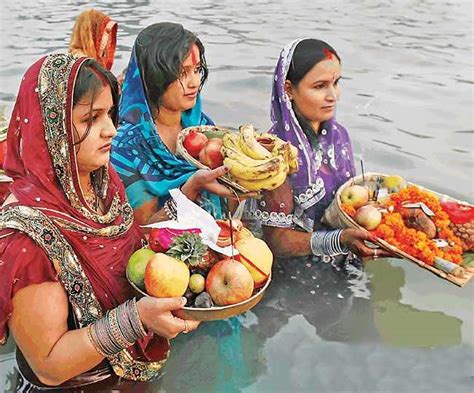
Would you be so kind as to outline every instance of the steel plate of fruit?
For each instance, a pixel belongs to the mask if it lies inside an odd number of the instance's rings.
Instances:
[[[377,245],[397,255],[410,261],[444,279],[461,287],[465,285],[474,275],[474,268],[467,263],[467,254],[473,251],[474,241],[474,206],[406,181],[399,176],[380,173],[368,173],[350,179],[339,188],[332,203],[326,211],[323,220],[326,224],[336,227],[366,228],[377,237]]]
[[[209,139],[214,138],[218,138],[222,139],[223,135],[232,131],[227,129],[215,126],[192,126],[184,129],[179,133],[177,143],[176,151],[179,156],[183,158],[190,163],[197,167],[201,169],[205,169],[210,168],[199,161],[198,157],[194,157],[190,154],[188,152],[184,146],[184,140],[189,133],[196,132],[203,133]],[[225,176],[219,179],[223,183],[231,187],[237,191],[242,193],[246,193],[249,191],[235,182]]]
[[[263,287],[259,288],[255,294],[245,301],[231,305],[225,306],[216,306],[208,308],[182,307],[182,309],[174,311],[173,314],[180,318],[201,321],[210,321],[227,319],[245,312],[249,310],[259,303],[263,296],[271,281],[271,276],[270,276]],[[140,289],[129,279],[127,273],[127,278],[130,284],[140,297],[143,296],[149,296],[148,294]]]

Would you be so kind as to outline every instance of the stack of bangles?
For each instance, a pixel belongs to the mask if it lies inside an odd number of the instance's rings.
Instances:
[[[144,338],[147,334],[139,317],[137,306],[135,297],[133,298],[106,313],[105,317],[92,323],[87,327],[87,331],[89,339],[98,353],[105,357],[112,356],[134,344],[136,340]]]
[[[174,199],[173,198],[169,198],[164,204],[163,209],[164,207],[165,212],[170,220],[176,220],[177,218],[177,205]]]
[[[344,254],[348,254],[349,249],[341,244],[340,237],[343,230],[341,229],[331,231],[316,231],[312,233],[310,244],[311,246],[312,253],[317,256],[321,256],[325,255],[334,256]]]

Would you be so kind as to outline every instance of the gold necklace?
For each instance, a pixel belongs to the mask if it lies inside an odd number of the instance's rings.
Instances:
[[[88,189],[84,194],[84,198],[86,202],[93,211],[98,212],[99,210],[99,199],[91,183],[89,183]]]

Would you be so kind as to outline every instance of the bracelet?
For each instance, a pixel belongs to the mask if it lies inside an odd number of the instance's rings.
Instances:
[[[169,198],[164,204],[163,209],[164,207],[165,212],[170,220],[176,220],[177,218],[177,207],[176,203],[173,198]]]
[[[310,245],[313,255],[320,256],[326,255],[333,256],[344,254],[348,254],[349,250],[341,244],[340,239],[341,234],[343,230],[339,229],[334,231],[314,231],[311,237]]]
[[[102,351],[102,350],[96,343],[97,340],[93,339],[92,334],[92,328],[93,324],[91,324],[87,326],[87,334],[90,341],[94,348],[101,356],[106,357],[107,355],[106,353]]]
[[[99,354],[103,356],[110,357],[127,348],[133,345],[136,340],[144,338],[147,334],[139,317],[138,310],[135,297],[113,309],[108,311],[104,317],[96,321],[88,326],[87,331],[88,337],[94,347]]]

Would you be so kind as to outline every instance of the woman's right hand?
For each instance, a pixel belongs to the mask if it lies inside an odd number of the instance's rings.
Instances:
[[[137,302],[137,306],[140,318],[145,328],[160,336],[169,339],[175,338],[179,334],[183,332],[187,333],[196,329],[200,323],[199,321],[185,320],[174,316],[170,311],[181,309],[186,303],[186,299],[181,297],[166,298],[144,297]]]
[[[191,201],[196,201],[199,196],[201,191],[204,190],[224,198],[236,199],[236,193],[224,185],[218,182],[218,178],[225,175],[229,170],[229,168],[225,166],[221,166],[211,170],[205,169],[201,169],[192,175],[181,188],[181,190]],[[243,199],[255,197],[259,194],[253,192],[245,194],[240,194],[238,199]]]
[[[392,257],[393,255],[386,251],[380,248],[371,248],[366,245],[365,241],[376,243],[376,239],[371,233],[365,230],[359,229],[349,228],[343,230],[340,237],[340,242],[355,254],[361,257],[369,257],[373,258],[384,257]]]

